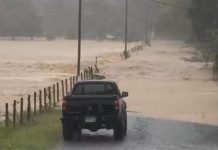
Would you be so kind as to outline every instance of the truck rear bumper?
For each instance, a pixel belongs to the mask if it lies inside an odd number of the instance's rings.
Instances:
[[[92,117],[96,117],[96,120],[92,122],[87,122],[86,119],[87,116],[75,115],[77,116],[70,116],[61,118],[62,123],[64,124],[68,124],[70,126],[76,126],[83,129],[87,129],[93,132],[94,132],[100,129],[113,129],[118,119],[117,117],[112,115],[108,116],[90,116]]]

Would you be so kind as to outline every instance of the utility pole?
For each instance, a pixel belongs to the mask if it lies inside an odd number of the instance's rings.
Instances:
[[[81,15],[82,7],[82,0],[79,0],[79,11],[78,15],[79,13],[78,18],[78,56],[77,71],[77,76],[81,75],[80,74],[80,69],[81,55],[81,17],[82,13]]]
[[[125,55],[127,54],[127,48],[128,34],[128,0],[126,0],[126,4],[125,13],[125,45],[124,56],[125,58],[129,56]]]
[[[150,39],[151,41],[150,37],[151,39],[150,35],[151,36],[149,33],[150,27],[149,16],[149,12],[148,8],[149,10],[148,3],[149,2],[145,1],[145,44],[149,46],[150,48],[151,44]]]
[[[145,1],[145,42],[147,42],[148,38],[147,40],[148,36],[148,10],[146,9],[148,9],[147,5],[147,1]]]

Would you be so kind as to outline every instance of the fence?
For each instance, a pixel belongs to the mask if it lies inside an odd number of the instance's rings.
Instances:
[[[6,102],[5,107],[4,119],[5,125],[6,127],[10,127],[14,128],[18,125],[22,125],[30,121],[32,117],[37,116],[35,115],[40,114],[49,110],[56,107],[59,102],[60,102],[60,98],[61,98],[67,95],[69,91],[71,91],[74,84],[79,81],[92,79],[93,75],[93,67],[89,67],[82,72],[81,72],[80,76],[72,76],[66,79],[59,82],[57,82],[51,86],[45,88],[35,92],[34,91],[32,95],[28,95],[26,100],[22,97],[19,101],[14,100],[12,105],[8,105],[10,104]],[[25,100],[26,101],[26,105],[24,105]],[[12,106],[11,108],[9,107]]]
[[[127,50],[127,53],[124,52],[120,54],[121,58],[121,59],[125,59],[130,57],[132,53],[137,52],[143,50],[143,43],[140,43],[138,46],[134,47],[129,50]],[[126,55],[126,56],[125,57],[125,55]]]

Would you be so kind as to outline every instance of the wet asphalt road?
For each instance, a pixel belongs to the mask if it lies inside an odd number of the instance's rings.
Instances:
[[[73,150],[71,149],[80,150],[218,150],[218,127],[200,124],[184,122],[164,120],[154,119],[150,118],[146,118],[136,114],[129,114],[128,121],[128,134],[123,142],[114,142],[112,135],[112,131],[108,131],[102,130],[94,134],[85,130],[83,133],[83,137],[81,142],[72,142],[66,143],[62,141],[54,150]]]

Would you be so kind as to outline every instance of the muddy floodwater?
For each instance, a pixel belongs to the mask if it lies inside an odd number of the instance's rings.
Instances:
[[[188,149],[195,150],[213,150],[218,149],[217,141],[218,125],[218,89],[217,82],[212,81],[212,72],[211,74],[212,63],[206,64],[200,61],[192,61],[192,58],[199,57],[198,51],[191,47],[186,47],[186,43],[179,41],[152,41],[152,47],[144,47],[144,50],[134,53],[129,59],[124,61],[120,58],[120,54],[123,50],[123,42],[107,41],[83,41],[82,52],[82,68],[94,64],[96,55],[98,58],[98,65],[100,70],[100,74],[105,76],[109,79],[115,80],[119,85],[121,89],[129,92],[129,96],[126,100],[127,102],[129,115],[128,122],[128,135],[124,142],[120,143],[113,142],[112,131],[100,131],[96,134],[86,131],[84,133],[83,141],[67,143],[60,140],[54,150],[65,149],[63,150],[74,149],[134,149],[139,150],[143,149],[154,150],[160,150],[164,149],[169,150],[173,149],[184,150]],[[77,41],[58,40],[54,41],[0,41],[0,112],[4,112],[4,106],[6,101],[12,103],[13,99],[18,100],[21,96],[25,97],[33,92],[48,86],[75,73],[76,72],[77,52]],[[139,43],[129,43],[129,47],[134,47]]]
[[[2,111],[6,101],[7,102],[12,102],[13,100],[17,100],[22,96],[26,97],[26,95],[32,92],[48,86],[52,84],[61,79],[68,77],[76,72],[77,54],[77,41],[67,40],[58,40],[52,41],[40,40],[30,41],[22,40],[12,41],[2,40],[0,43],[0,111]],[[109,41],[91,41],[84,40],[82,43],[82,67],[93,65],[95,61],[95,57],[98,56],[101,63],[111,62],[116,61],[120,59],[119,53],[123,51],[124,47],[123,42]],[[130,43],[129,47],[130,46],[134,46],[138,44],[135,43]]]

